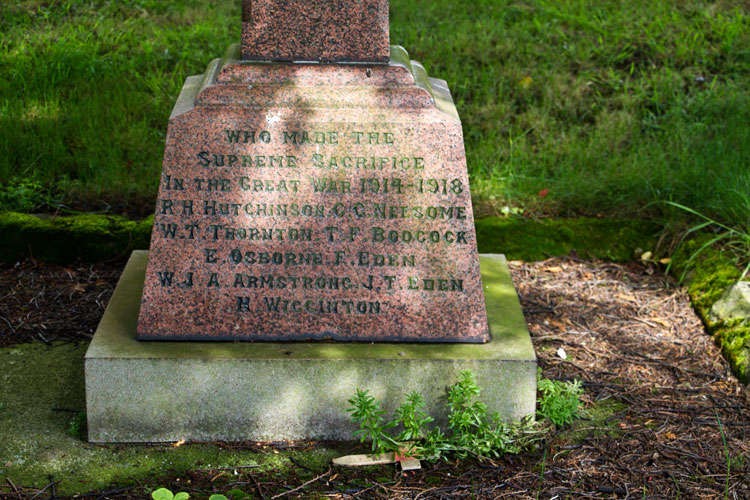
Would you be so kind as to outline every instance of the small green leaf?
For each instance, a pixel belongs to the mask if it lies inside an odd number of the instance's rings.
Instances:
[[[169,489],[165,488],[160,488],[154,491],[153,491],[151,495],[154,500],[175,500],[173,493]]]
[[[219,494],[214,494],[209,497],[209,500],[228,500],[226,496]]]
[[[185,492],[179,492],[174,496],[174,500],[186,500],[189,498],[189,494]]]

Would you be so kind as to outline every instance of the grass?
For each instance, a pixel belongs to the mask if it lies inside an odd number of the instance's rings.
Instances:
[[[742,0],[673,0],[620,2],[615,0],[479,0],[472,2],[393,0],[391,4],[391,42],[401,44],[435,76],[449,81],[463,121],[474,200],[478,214],[498,212],[505,207],[521,207],[527,214],[633,216],[681,219],[686,214],[652,201],[666,200],[685,205],[730,226],[747,226],[749,209],[742,194],[750,190],[750,70],[750,21]],[[8,0],[0,6],[0,184],[39,183],[56,199],[76,208],[141,214],[153,210],[168,115],[186,75],[198,73],[239,36],[239,1],[177,0]]]
[[[61,194],[64,202],[87,209],[109,207],[117,212],[138,209],[146,204],[152,210],[159,176],[168,116],[186,75],[202,71],[210,60],[223,52],[239,33],[239,2],[126,0],[116,1],[74,1],[8,1],[0,6],[0,152],[0,183],[7,185],[15,178],[30,178]]]

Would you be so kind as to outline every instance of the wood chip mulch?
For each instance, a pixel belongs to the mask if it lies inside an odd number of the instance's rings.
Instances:
[[[89,340],[93,335],[124,266],[124,262],[108,264],[59,266],[28,261],[11,264],[0,263],[0,346],[29,341],[40,341],[48,344],[57,340]]]
[[[558,258],[536,263],[510,262],[511,268],[545,378],[583,381],[586,408],[610,408],[610,415],[601,422],[591,415],[571,428],[559,429],[539,451],[482,463],[474,461],[426,463],[420,471],[403,474],[388,466],[372,469],[311,470],[303,464],[304,454],[299,455],[292,470],[281,477],[273,472],[260,473],[250,468],[233,471],[231,487],[217,480],[215,472],[189,472],[191,488],[176,478],[165,478],[160,485],[191,492],[194,499],[237,487],[261,498],[503,499],[631,498],[750,499],[750,391],[732,376],[729,368],[692,309],[683,289],[667,285],[663,274],[648,264],[634,263],[625,265]],[[23,341],[75,340],[92,334],[113,289],[122,265],[53,266],[27,263],[0,267],[0,346]],[[99,493],[100,498],[148,498],[149,489],[145,486]],[[18,489],[12,498],[32,498],[39,490]]]

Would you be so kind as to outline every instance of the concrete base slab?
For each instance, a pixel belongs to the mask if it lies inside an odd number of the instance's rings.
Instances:
[[[85,375],[89,440],[93,442],[133,442],[279,440],[324,439],[351,439],[355,427],[345,409],[357,388],[366,389],[381,402],[389,417],[409,393],[417,390],[425,400],[427,413],[444,426],[446,417],[446,388],[456,381],[459,370],[472,370],[482,391],[479,398],[506,420],[519,419],[535,412],[537,361],[505,259],[503,255],[480,255],[483,286],[492,341],[486,344],[231,343],[135,341],[135,333],[148,255],[146,251],[133,252],[85,357]]]

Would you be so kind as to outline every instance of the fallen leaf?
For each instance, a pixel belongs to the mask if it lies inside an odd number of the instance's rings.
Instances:
[[[649,320],[653,322],[661,325],[665,327],[665,328],[669,328],[670,327],[670,323],[667,321],[661,318],[648,318]]]
[[[542,198],[546,197],[549,193],[549,189],[547,188],[545,188],[538,192],[538,196]]]
[[[663,258],[659,260],[659,263],[665,265],[669,264],[671,261],[671,259],[669,258]]]
[[[548,322],[552,325],[558,328],[559,330],[564,331],[566,330],[566,327],[562,322],[552,319]]]
[[[545,268],[542,270],[554,273],[558,273],[563,271],[562,267],[558,266],[550,266],[552,267]]]
[[[632,302],[636,302],[636,298],[634,296],[625,294],[619,294],[615,296],[617,297],[616,298],[623,300]]]
[[[172,446],[176,448],[181,446],[181,445],[185,444],[186,441],[183,439],[180,440],[174,443],[173,444]]]

